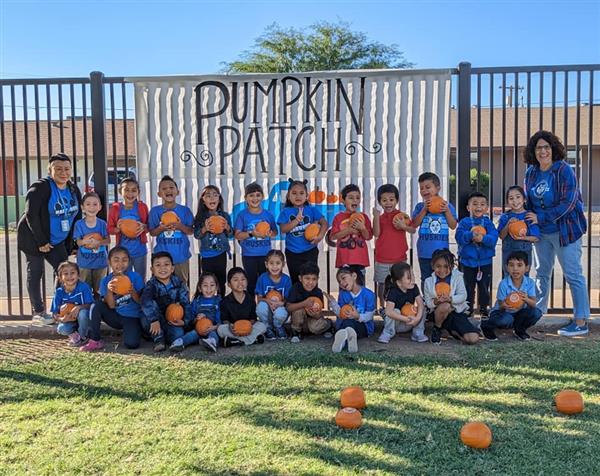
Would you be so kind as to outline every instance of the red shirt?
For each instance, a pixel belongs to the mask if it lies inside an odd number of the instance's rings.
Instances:
[[[367,214],[361,213],[365,220],[365,224],[369,237],[365,239],[360,233],[353,233],[337,241],[336,263],[335,267],[339,268],[345,265],[358,265],[367,267],[370,265],[369,256],[369,252],[366,240],[370,240],[373,236],[371,222]],[[346,227],[346,223],[342,224],[342,222],[351,216],[351,212],[345,211],[337,214],[334,218],[331,230],[331,234],[337,233]]]
[[[380,215],[380,234],[375,243],[375,261],[379,263],[393,264],[407,260],[407,255],[408,247],[405,231],[396,229],[393,225],[393,220],[395,216],[401,213],[398,209],[391,212],[385,212]]]

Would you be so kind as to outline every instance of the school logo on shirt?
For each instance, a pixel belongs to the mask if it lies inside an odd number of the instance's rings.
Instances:
[[[542,196],[549,191],[550,191],[550,186],[547,180],[542,180],[534,187],[533,192],[535,197],[538,198],[544,197]]]
[[[308,226],[310,224],[310,220],[308,216],[303,216],[303,218],[302,223],[298,225],[289,232],[292,236],[297,237],[303,236],[304,235],[304,231]],[[291,216],[290,214],[290,222],[296,219],[296,215],[292,214]]]

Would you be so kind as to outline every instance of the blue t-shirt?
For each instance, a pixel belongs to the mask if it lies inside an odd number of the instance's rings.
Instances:
[[[220,311],[221,296],[215,296],[208,298],[201,295],[193,299],[188,309],[188,314],[186,322],[192,324],[198,314],[203,314],[213,322],[216,326],[221,324]]]
[[[277,284],[272,280],[269,273],[265,272],[260,275],[257,281],[255,289],[255,294],[264,297],[269,291],[273,289],[281,293],[284,298],[287,299],[292,286],[291,280],[289,276],[283,273],[281,275],[280,280]]]
[[[106,245],[102,245],[95,249],[89,249],[80,245],[77,251],[77,263],[80,268],[89,269],[100,269],[108,267],[108,253]],[[75,224],[73,238],[77,240],[81,239],[91,233],[98,233],[104,238],[108,237],[107,224],[104,220],[97,218],[95,227],[90,227],[86,224],[85,219],[78,220]]]
[[[296,253],[302,253],[316,247],[316,245],[311,244],[304,236],[305,229],[312,223],[318,222],[323,216],[317,208],[311,205],[303,206],[303,223],[299,224],[285,235],[286,250]],[[277,221],[279,225],[288,223],[295,219],[299,212],[298,207],[285,207],[281,212]]]
[[[510,219],[513,218],[523,221],[527,226],[527,236],[531,236],[540,238],[540,230],[538,224],[533,224],[526,220],[525,215],[529,212],[525,209],[523,212],[517,213],[509,211],[500,216],[497,228],[499,234],[505,227],[506,227]],[[532,249],[532,243],[524,240],[514,240],[509,233],[502,241],[502,249],[504,252],[509,251],[521,251],[530,252]]]
[[[115,311],[120,315],[124,317],[135,318],[139,318],[141,315],[141,306],[128,294],[121,296],[115,294]],[[137,273],[133,271],[126,271],[124,274],[129,278],[135,291],[139,294],[141,293],[144,287],[144,283],[142,277]],[[100,286],[99,293],[101,297],[105,297],[108,291],[107,284],[114,278],[113,273],[110,273],[102,279]]]
[[[64,189],[59,189],[54,180],[50,179],[51,194],[48,205],[50,224],[50,245],[56,245],[64,241],[68,236],[76,216],[79,211],[79,204],[76,196],[72,194],[68,186]]]
[[[79,281],[72,292],[67,292],[62,285],[57,288],[51,305],[51,313],[56,314],[60,312],[60,307],[65,304],[70,303],[78,305],[92,304],[94,300],[91,288],[86,282]]]
[[[235,226],[235,230],[246,232],[254,230],[255,226],[260,222],[264,221],[270,224],[271,231],[276,231],[277,227],[273,215],[268,211],[263,209],[257,214],[252,213],[246,208],[239,213],[236,219]],[[253,236],[240,242],[243,256],[265,256],[271,249],[271,237],[259,238]]]
[[[174,266],[188,260],[191,256],[189,239],[187,235],[178,229],[174,231],[165,231],[155,237],[156,241],[153,252],[165,251],[170,253],[172,257]],[[179,218],[182,224],[191,227],[193,226],[194,217],[190,209],[184,205],[176,204],[175,208],[170,209],[160,205],[152,207],[149,214],[149,229],[153,229],[159,226],[162,214],[168,211],[174,211]]]
[[[555,188],[554,177],[551,170],[543,171],[539,170],[539,181],[527,192],[534,208],[535,209],[539,208],[544,209],[552,208],[556,205],[555,202],[554,186]],[[558,223],[552,222],[540,224],[539,228],[541,232],[545,234],[558,233],[559,231]]]
[[[204,236],[200,237],[200,231],[205,225],[206,220],[210,218],[210,214],[202,217],[200,221],[196,225],[194,232],[195,236],[200,239],[200,256],[204,258],[210,258],[218,256],[224,253],[229,253],[230,249],[229,241],[229,237],[225,232],[217,234],[207,232]],[[217,211],[218,215],[223,217],[227,222],[230,228],[232,228],[231,218],[229,214],[223,211]]]
[[[424,217],[418,231],[417,250],[418,258],[427,259],[431,259],[432,255],[436,250],[444,248],[449,248],[449,227],[444,213],[440,214],[428,213]],[[425,205],[423,201],[416,205],[412,215],[413,220],[422,210]],[[457,219],[456,211],[453,205],[448,202],[448,207],[453,217]]]
[[[497,300],[493,310],[500,310],[500,303],[505,300],[507,296],[513,292],[520,291],[525,292],[530,298],[536,298],[536,290],[535,281],[531,278],[525,275],[521,285],[518,289],[513,282],[511,276],[506,276],[499,284],[497,294]],[[525,303],[520,309],[505,309],[503,312],[514,313],[527,306]]]
[[[127,249],[132,259],[147,255],[147,249],[146,244],[141,242],[141,235],[135,238],[129,238],[122,233],[121,234],[119,245]],[[119,219],[133,219],[139,222],[142,222],[138,208],[138,201],[136,200],[133,205],[132,209],[126,209],[122,203],[119,203]]]
[[[358,313],[362,314],[375,311],[376,307],[376,297],[375,293],[367,288],[362,287],[358,294],[354,295],[349,291],[341,290],[338,297],[338,303],[340,307],[346,304],[350,304],[354,306]],[[374,321],[371,319],[364,323],[367,329],[368,335],[372,335],[375,327]],[[342,323],[341,319],[336,319],[336,331]]]

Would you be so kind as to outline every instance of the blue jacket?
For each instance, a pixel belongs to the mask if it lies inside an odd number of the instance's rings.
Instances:
[[[466,217],[459,221],[456,233],[456,238],[460,263],[465,266],[473,268],[491,264],[495,255],[495,249],[498,238],[498,233],[496,228],[488,216],[484,216],[479,218]],[[473,235],[471,228],[477,225],[482,225],[486,230],[486,235],[484,235],[482,243],[475,243],[472,241]]]
[[[164,320],[166,309],[171,303],[180,303],[186,310],[190,304],[189,299],[189,292],[185,283],[177,275],[172,275],[168,285],[164,284],[153,276],[146,284],[142,293],[141,300],[142,313],[150,323],[157,321]]]

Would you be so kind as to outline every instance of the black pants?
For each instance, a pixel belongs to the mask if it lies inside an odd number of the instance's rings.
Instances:
[[[306,262],[312,262],[318,265],[318,248],[317,247],[301,253],[296,253],[286,250],[285,251],[286,260],[289,273],[292,283],[294,284],[299,281],[299,274],[301,266]]]
[[[131,349],[135,349],[139,347],[142,334],[142,329],[139,318],[131,318],[122,316],[112,309],[103,301],[97,301],[92,308],[90,327],[89,325],[88,337],[96,341],[101,340],[100,328],[102,320],[111,327],[115,329],[123,329],[123,342],[126,348]]]
[[[27,273],[26,284],[33,314],[45,312],[45,304],[42,299],[42,294],[41,290],[42,282],[42,277],[44,270],[44,260],[48,262],[53,268],[55,276],[59,264],[67,260],[68,254],[64,242],[56,245],[47,253],[39,255],[33,255],[25,254],[27,266]]]
[[[471,312],[475,309],[474,301],[475,297],[475,289],[477,286],[478,302],[478,309],[483,310],[488,309],[490,301],[490,285],[492,277],[492,264],[477,267],[473,267],[462,266],[462,270],[464,274],[464,280],[467,292],[467,298]],[[481,280],[477,281],[477,275],[480,270],[482,274]]]
[[[338,330],[344,329],[349,327],[355,330],[358,338],[364,338],[368,337],[367,328],[365,324],[354,319],[345,319],[341,321]]]
[[[248,278],[248,285],[247,290],[254,299],[255,292],[255,288],[258,277],[263,273],[266,272],[265,256],[243,256],[242,259],[243,266]]]
[[[225,297],[226,272],[227,262],[227,253],[223,253],[217,256],[208,258],[201,258],[201,263],[200,272],[205,273],[209,272],[215,274],[217,278],[219,287],[220,296]]]

